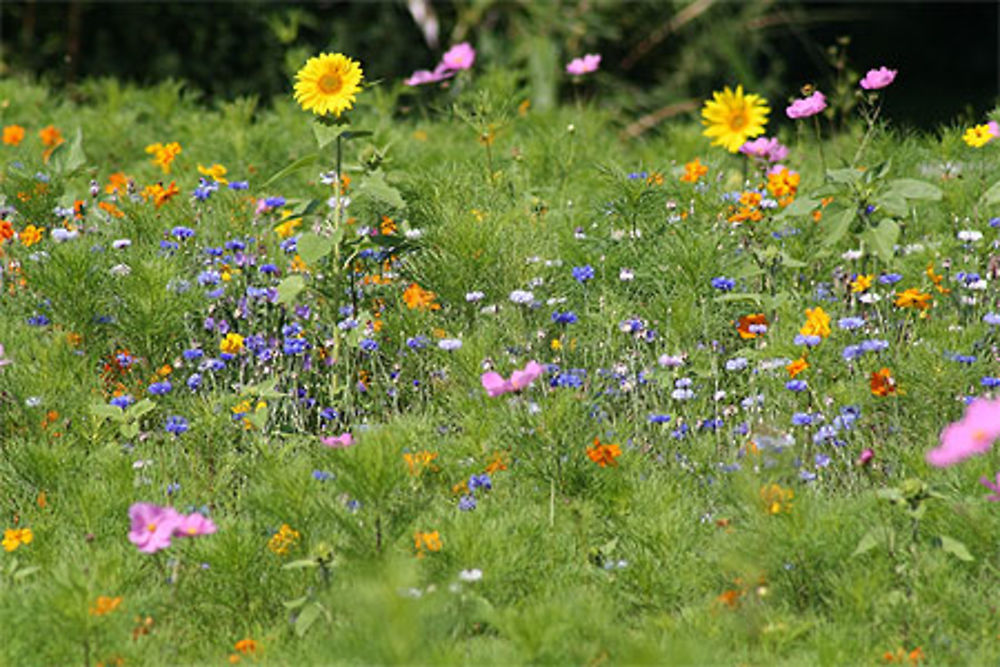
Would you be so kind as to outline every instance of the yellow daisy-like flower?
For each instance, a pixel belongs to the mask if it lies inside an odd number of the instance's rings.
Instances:
[[[359,92],[363,74],[360,64],[341,54],[322,54],[308,60],[304,67],[296,74],[295,99],[303,109],[321,116],[331,114],[339,117],[342,112],[351,108],[355,99],[355,94]]]
[[[973,127],[966,130],[962,137],[965,143],[974,148],[980,148],[993,140],[996,136],[989,124],[982,124]]]
[[[738,85],[734,93],[727,85],[722,92],[714,91],[712,100],[707,100],[702,110],[702,122],[706,127],[704,135],[713,139],[711,146],[722,146],[732,153],[736,153],[748,139],[764,133],[768,114],[770,110],[765,99],[756,94],[744,94],[742,86]]]

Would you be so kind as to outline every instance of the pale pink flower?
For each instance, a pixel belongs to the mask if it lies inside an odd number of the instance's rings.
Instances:
[[[442,60],[439,66],[446,70],[455,71],[466,70],[471,68],[475,62],[476,52],[467,41],[453,46],[442,56]]]
[[[522,369],[516,370],[511,374],[510,380],[506,380],[498,373],[492,371],[485,373],[480,377],[482,385],[490,397],[496,397],[508,393],[522,390],[529,386],[544,373],[544,366],[533,360]]]
[[[129,534],[129,540],[145,553],[152,553],[169,547],[175,530],[180,524],[183,517],[171,507],[162,507],[148,503],[134,503],[129,510],[129,514],[131,521],[131,530]]]
[[[973,456],[987,452],[1000,434],[1000,398],[991,400],[980,398],[969,404],[962,419],[944,428],[940,435],[940,446],[927,452],[926,459],[930,464],[939,467],[951,466]]]
[[[576,58],[566,65],[566,72],[571,75],[579,76],[596,71],[599,67],[601,60],[601,54],[588,54],[580,58]]]
[[[811,95],[805,98],[796,100],[786,108],[786,113],[789,118],[796,119],[811,117],[821,112],[827,107],[826,98],[820,91],[816,91]]]
[[[355,441],[351,433],[346,432],[336,437],[328,436],[320,438],[321,442],[328,447],[335,448],[346,448],[355,444]]]
[[[506,380],[498,373],[492,371],[483,374],[481,378],[482,385],[490,397],[496,397],[514,390],[510,382]]]
[[[4,346],[0,343],[0,367],[2,367],[13,363],[11,359],[7,358],[5,355],[5,351]]]
[[[789,150],[786,146],[782,145],[777,138],[760,137],[751,141],[747,141],[740,147],[739,152],[749,156],[769,162],[779,162],[787,157]]]
[[[996,137],[1000,136],[1000,124],[996,121],[990,121],[987,123],[988,129],[993,136]],[[0,348],[0,356],[2,356],[2,348]]]
[[[433,71],[427,70],[417,70],[407,79],[403,82],[409,86],[415,86],[438,82],[452,77],[455,73],[454,71],[447,69],[442,62]]]
[[[212,520],[197,512],[181,517],[180,523],[175,527],[173,535],[176,537],[194,537],[202,535],[214,534],[217,530],[217,527]]]
[[[891,70],[883,66],[878,69],[872,69],[868,71],[864,78],[860,80],[859,85],[866,90],[876,90],[884,88],[891,84],[894,80],[897,74],[898,70]]]

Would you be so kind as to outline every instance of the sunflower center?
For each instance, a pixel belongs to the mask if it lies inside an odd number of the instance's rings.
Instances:
[[[343,86],[343,81],[339,74],[335,72],[329,72],[320,77],[318,84],[319,89],[325,94],[335,94],[339,92]]]
[[[744,128],[748,123],[748,119],[747,115],[743,109],[732,111],[729,122],[730,128],[735,131],[738,131]]]

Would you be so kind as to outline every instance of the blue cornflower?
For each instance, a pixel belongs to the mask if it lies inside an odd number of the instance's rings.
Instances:
[[[187,378],[186,384],[190,390],[194,391],[201,387],[202,377],[199,373],[194,373]]]
[[[110,405],[117,407],[124,410],[136,400],[130,395],[126,394],[121,395],[113,397],[109,402]]]
[[[416,350],[422,349],[426,348],[429,343],[429,339],[426,336],[420,335],[408,338],[405,344],[410,348]]]
[[[973,355],[953,354],[950,358],[954,361],[961,363],[970,365],[976,362],[977,357]]]
[[[843,330],[851,330],[862,327],[865,323],[863,318],[854,316],[846,317],[839,319],[838,324],[839,328]]]
[[[375,340],[369,338],[365,338],[360,341],[359,345],[362,350],[369,353],[378,350],[379,346]]]
[[[28,325],[41,327],[50,324],[50,319],[43,314],[38,314],[27,319],[27,323]]]
[[[225,251],[220,247],[213,247],[209,246],[209,247],[204,248],[204,252],[211,257],[222,257]]]
[[[578,319],[577,315],[571,311],[561,312],[555,310],[552,314],[552,321],[557,323],[566,325],[576,323]]]
[[[294,337],[296,338],[286,338],[283,342],[283,353],[289,355],[295,355],[303,353],[311,347],[308,341],[303,338]]]
[[[266,274],[277,274],[279,270],[275,264],[271,263],[265,263],[258,268],[259,272]]]
[[[859,345],[848,345],[843,349],[842,354],[843,359],[849,362],[863,355],[864,349]]]
[[[1000,387],[1000,378],[991,376],[983,376],[980,381],[982,386],[988,388],[993,388]]]
[[[283,206],[286,204],[286,198],[279,196],[275,196],[271,197],[267,197],[265,200],[265,205],[271,208],[275,208]]]
[[[711,279],[711,286],[716,289],[722,291],[731,291],[735,286],[735,280],[725,277],[716,277]]]
[[[881,339],[872,339],[863,341],[860,345],[863,352],[880,352],[888,349],[889,345],[888,341]]]
[[[983,322],[990,325],[996,326],[1000,326],[1000,314],[991,312],[984,315],[983,318]]]
[[[786,389],[795,392],[800,392],[805,391],[808,387],[806,380],[789,380],[785,385]]]
[[[221,273],[213,269],[209,269],[200,273],[197,278],[198,283],[203,286],[212,285],[217,285],[221,280]]]
[[[791,420],[793,425],[802,426],[812,425],[814,419],[812,415],[808,413],[798,412],[794,413]]]
[[[813,436],[813,442],[816,444],[821,444],[829,440],[833,440],[836,436],[837,430],[835,426],[828,424],[820,427]]]
[[[187,420],[180,416],[173,415],[168,417],[166,421],[165,428],[166,431],[177,436],[185,432],[189,429],[189,424]]]
[[[815,467],[819,468],[823,468],[828,466],[831,460],[829,456],[825,454],[819,453],[814,456]]]
[[[648,422],[656,424],[661,424],[669,422],[672,416],[665,414],[650,414],[648,417]]]
[[[701,422],[700,428],[704,430],[715,430],[722,427],[724,424],[724,420],[721,418],[709,418]]]
[[[639,172],[630,172],[627,177],[630,180],[646,179],[648,176],[648,172],[644,171]]]
[[[199,364],[199,370],[205,371],[216,372],[224,369],[226,365],[224,360],[216,358],[210,358],[203,361]]]
[[[883,285],[892,285],[902,280],[903,276],[898,273],[889,273],[887,274],[883,274],[878,277],[878,282]]]
[[[160,240],[160,249],[169,252],[179,249],[179,243],[167,240]]]
[[[231,181],[228,185],[229,189],[236,191],[248,190],[249,186],[248,181]]]
[[[690,428],[687,423],[682,423],[675,429],[671,432],[671,436],[676,439],[681,439],[685,437],[689,432]]]
[[[332,473],[317,469],[312,472],[312,476],[315,480],[320,481],[327,481],[333,477]]]
[[[477,503],[476,498],[472,495],[463,495],[459,501],[458,506],[461,511],[471,511],[476,509]]]
[[[331,421],[337,419],[339,416],[339,412],[335,409],[331,407],[326,407],[321,410],[319,414],[320,418],[326,421]]]
[[[148,390],[149,393],[155,395],[164,395],[170,392],[173,388],[169,380],[165,380],[153,383],[149,385]]]
[[[578,267],[572,267],[572,275],[574,279],[581,283],[584,283],[594,277],[595,273],[594,269],[589,265],[586,265]]]
[[[736,357],[726,361],[725,365],[726,371],[738,371],[747,368],[748,364],[748,360],[743,357]]]
[[[179,240],[184,240],[192,238],[195,236],[195,231],[189,227],[177,226],[171,230],[171,236]]]
[[[192,348],[183,351],[182,356],[187,360],[195,360],[201,358],[204,354],[203,350],[196,348]]]
[[[819,335],[809,335],[797,334],[792,341],[796,345],[801,345],[809,347],[813,347],[819,344],[822,339]]]
[[[233,239],[225,242],[224,246],[227,250],[234,251],[240,251],[246,249],[246,244],[242,240],[238,239]]]
[[[484,473],[479,475],[474,474],[470,476],[468,483],[468,488],[471,494],[472,493],[479,489],[486,491],[492,490],[492,482],[489,474]]]
[[[297,249],[298,236],[297,235],[282,241],[279,246],[282,251],[288,254],[294,253]]]
[[[217,288],[206,292],[205,294],[206,298],[213,299],[217,299],[221,297],[225,294],[225,286],[221,286]]]

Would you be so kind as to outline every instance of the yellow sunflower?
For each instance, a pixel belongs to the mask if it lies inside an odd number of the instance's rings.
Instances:
[[[321,54],[308,60],[304,67],[296,74],[295,99],[303,109],[321,116],[332,113],[338,118],[342,112],[351,108],[355,99],[355,94],[359,92],[363,74],[360,64],[341,54]]]
[[[738,85],[734,93],[727,85],[722,92],[714,91],[712,100],[707,100],[702,110],[702,122],[706,127],[703,134],[713,139],[711,146],[719,145],[734,153],[750,138],[764,133],[768,114],[770,110],[765,99],[755,94],[744,95],[742,86]]]

